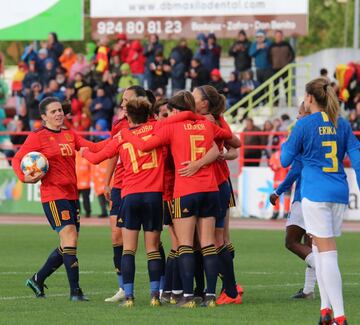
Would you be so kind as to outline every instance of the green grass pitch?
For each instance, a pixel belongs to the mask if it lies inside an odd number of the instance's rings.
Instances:
[[[27,278],[40,267],[50,252],[57,244],[57,235],[46,226],[0,226],[0,324],[127,324],[131,325],[144,324],[217,324],[255,324],[296,324],[303,325],[317,324],[319,312],[319,304],[318,291],[314,301],[292,301],[288,298],[302,287],[305,267],[303,262],[283,247],[283,232],[275,231],[267,231],[233,230],[232,236],[236,249],[236,273],[238,282],[244,287],[245,292],[243,305],[219,307],[207,309],[203,308],[187,310],[166,306],[154,309],[149,306],[149,289],[145,255],[142,241],[139,245],[136,262],[136,305],[134,309],[125,310],[114,304],[105,303],[103,299],[113,294],[116,289],[116,280],[112,264],[112,248],[110,240],[110,229],[103,227],[82,227],[79,245],[80,279],[83,290],[92,300],[87,303],[72,303],[68,301],[69,288],[63,267],[46,282],[49,288],[47,299],[35,299],[30,290],[24,285]],[[345,306],[350,324],[360,324],[360,314],[358,309],[360,282],[360,261],[359,256],[360,238],[358,233],[345,233],[339,240],[340,264],[343,275]],[[163,238],[166,250],[170,248],[165,230]]]

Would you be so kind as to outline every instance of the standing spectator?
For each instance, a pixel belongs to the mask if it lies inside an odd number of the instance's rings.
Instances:
[[[244,158],[247,159],[258,159],[258,161],[256,161],[244,162],[244,166],[259,166],[261,157],[262,155],[262,150],[261,148],[257,149],[250,149],[244,148]],[[261,135],[246,135],[244,141],[244,145],[247,146],[255,146],[253,145],[259,146],[263,144]],[[255,126],[253,121],[251,118],[247,118],[246,121],[246,125],[243,131],[246,132],[257,132],[262,131],[256,126]]]
[[[117,86],[114,82],[112,75],[108,69],[107,71],[105,71],[102,77],[102,82],[101,84],[104,90],[107,97],[111,98],[112,102],[115,103],[117,92]]]
[[[81,117],[82,113],[82,109],[83,105],[77,97],[76,94],[74,86],[72,84],[68,84],[66,88],[65,94],[66,98],[66,102],[69,103],[69,104],[71,108],[71,114],[72,118],[77,117],[75,116]]]
[[[266,38],[265,30],[258,30],[256,33],[256,39],[251,45],[249,51],[249,55],[255,59],[256,74],[257,80],[261,85],[265,81],[270,78],[272,74],[272,70],[271,65],[269,61],[268,54],[268,50],[272,42]]]
[[[32,61],[33,61],[37,62],[38,58],[38,55],[35,50],[35,45],[33,41],[32,43],[26,46],[22,55],[21,56],[20,60],[24,62],[29,66],[29,62]],[[47,56],[47,51],[45,48],[46,54]]]
[[[48,86],[44,88],[44,92],[38,96],[38,100],[40,101],[45,98],[48,97],[55,97],[62,101],[65,99],[65,88],[64,91],[60,90],[57,82],[55,79],[51,79],[49,82]]]
[[[45,48],[41,48],[38,52],[37,58],[36,59],[35,57],[37,70],[40,75],[40,76],[45,72],[46,68],[46,61],[48,58],[48,50]]]
[[[209,72],[201,63],[200,59],[194,58],[191,61],[191,66],[189,74],[189,76],[191,79],[191,90],[192,90],[197,87],[208,84],[209,80]]]
[[[56,78],[56,70],[54,64],[54,60],[51,58],[47,58],[45,61],[45,69],[40,76],[42,85],[44,87],[46,87],[50,81],[51,80]]]
[[[101,74],[109,68],[109,59],[110,49],[108,45],[108,41],[106,37],[104,37],[100,39],[95,58],[96,67],[95,69],[98,74]]]
[[[110,66],[109,70],[111,74],[115,84],[117,85],[121,76],[120,70],[121,64],[121,62],[119,56],[112,56],[110,62]]]
[[[27,116],[29,121],[30,129],[33,130],[36,128],[34,126],[40,122],[41,122],[41,118],[39,108],[39,97],[41,93],[42,88],[40,83],[35,81],[31,85],[30,91],[29,93],[25,95],[25,105],[26,103]]]
[[[30,92],[30,88],[33,83],[36,82],[40,82],[40,76],[36,69],[36,62],[34,61],[29,61],[29,69],[26,74],[23,81],[23,89],[25,93],[25,94]]]
[[[219,69],[213,69],[210,74],[210,80],[208,84],[215,88],[220,94],[225,94],[227,85],[225,81],[223,79],[221,75],[221,73]]]
[[[209,74],[212,69],[213,65],[212,59],[213,61],[213,57],[208,47],[207,39],[205,34],[201,33],[197,35],[198,47],[195,52],[194,54],[194,58],[198,60],[201,64],[208,72]]]
[[[193,58],[193,54],[192,50],[188,47],[187,42],[187,40],[183,38],[181,38],[177,46],[172,49],[171,51],[170,58],[171,58],[173,53],[175,52],[179,54],[180,59],[183,63],[185,65],[186,71],[188,71],[190,67],[192,58]]]
[[[290,63],[294,61],[295,57],[294,51],[291,46],[288,42],[284,40],[283,32],[278,29],[275,33],[274,43],[271,44],[269,48],[269,60],[274,74],[281,70],[283,68]],[[286,79],[288,76],[288,72],[284,72],[280,77],[275,79],[274,84],[276,85],[280,83],[280,79]],[[274,90],[274,96],[277,97],[279,93],[279,89]],[[284,86],[286,90],[288,86],[288,82],[284,82]],[[273,104],[277,105],[278,101]],[[288,92],[286,92],[286,96],[288,96]],[[290,81],[290,87],[292,82]]]
[[[209,67],[208,66],[209,71],[212,71],[214,69],[220,69],[220,62],[221,50],[222,50],[221,46],[217,44],[217,40],[215,35],[214,33],[210,33],[208,36],[207,41],[207,46],[209,51],[211,55],[210,54],[211,59]]]
[[[147,83],[147,88],[152,89],[154,88],[152,84],[152,78],[153,74],[151,72],[149,68],[150,64],[155,61],[155,54],[158,52],[163,52],[163,45],[159,42],[159,38],[158,35],[154,34],[150,34],[149,37],[148,43],[145,45],[144,50],[144,54],[146,58],[145,75],[145,79]]]
[[[230,73],[229,81],[226,86],[227,92],[226,91],[227,97],[227,108],[229,108],[238,102],[241,98],[241,89],[242,83],[238,78],[238,73],[235,71]],[[235,116],[237,112],[236,111],[231,114]]]
[[[95,128],[96,121],[100,119],[104,119],[110,123],[113,115],[113,106],[112,102],[110,98],[106,96],[104,88],[100,85],[97,90],[96,92],[96,96],[93,100],[90,107],[91,114],[92,124]]]
[[[77,59],[77,57],[72,48],[68,47],[69,48],[66,48],[61,56],[60,55],[59,61],[61,65],[66,71],[66,75],[69,76],[69,75],[71,68],[75,63]]]
[[[150,63],[149,68],[151,72],[152,76],[151,78],[152,82],[152,87],[149,87],[149,89],[155,92],[157,90],[162,88],[163,94],[166,94],[166,89],[168,82],[169,74],[171,69],[170,64],[164,57],[163,52],[160,51],[156,53],[154,61]]]
[[[86,74],[89,70],[89,64],[88,64],[84,55],[80,53],[78,53],[76,57],[76,61],[71,67],[69,73],[69,80],[71,83],[74,79],[76,73]]]
[[[234,61],[235,69],[238,73],[251,69],[252,60],[249,54],[249,49],[251,45],[251,43],[247,38],[246,32],[244,30],[240,30],[238,34],[238,39],[231,47],[229,51],[229,55],[234,57]]]
[[[55,80],[57,81],[60,91],[64,92],[65,93],[66,88],[68,80],[67,77],[65,68],[64,68],[60,66],[56,68],[56,73]]]
[[[127,37],[125,33],[119,33],[116,38],[117,38],[117,42],[114,44],[112,49],[111,54],[112,57],[117,56],[119,57],[121,63],[123,63],[127,62],[127,59],[129,55],[130,47],[129,43],[128,42]]]
[[[58,38],[56,33],[52,32],[53,33],[49,33],[48,38],[47,45],[48,57],[53,59],[54,61],[54,65],[57,66],[59,65],[59,59],[63,52],[64,48],[62,44],[58,41]]]
[[[130,66],[131,71],[132,75],[138,79],[140,84],[140,85],[144,86],[144,81],[145,65],[146,59],[144,55],[144,50],[139,40],[133,40],[130,45],[130,47],[126,61]]]

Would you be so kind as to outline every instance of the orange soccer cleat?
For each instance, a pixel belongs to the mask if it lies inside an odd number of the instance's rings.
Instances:
[[[234,298],[229,297],[225,292],[224,290],[217,299],[216,302],[217,305],[221,305],[236,304],[242,304],[242,299],[240,294],[238,293],[236,297]]]
[[[238,284],[236,284],[236,289],[240,296],[242,296],[244,293],[244,291],[242,287]]]

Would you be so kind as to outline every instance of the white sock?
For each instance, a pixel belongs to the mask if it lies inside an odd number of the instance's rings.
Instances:
[[[315,269],[315,262],[314,255],[312,252],[308,254],[305,259],[306,264],[310,267]]]
[[[322,277],[326,290],[328,296],[330,300],[332,308],[333,308],[334,318],[344,315],[344,309],[342,289],[342,280],[340,271],[338,265],[338,255],[336,250],[334,251],[328,251],[319,253],[320,264]]]
[[[331,306],[330,301],[325,288],[324,282],[322,278],[320,260],[319,253],[317,247],[313,245],[312,250],[315,262],[315,268],[317,281],[321,300],[321,310],[327,308],[331,308]]]
[[[314,292],[314,289],[316,281],[316,273],[315,268],[309,267],[307,267],[305,273],[305,279],[303,293],[308,294]]]

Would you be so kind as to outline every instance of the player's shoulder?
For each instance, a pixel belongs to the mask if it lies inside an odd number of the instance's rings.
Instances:
[[[32,132],[29,134],[39,134],[47,130],[48,129],[44,126],[42,126],[36,129]]]

